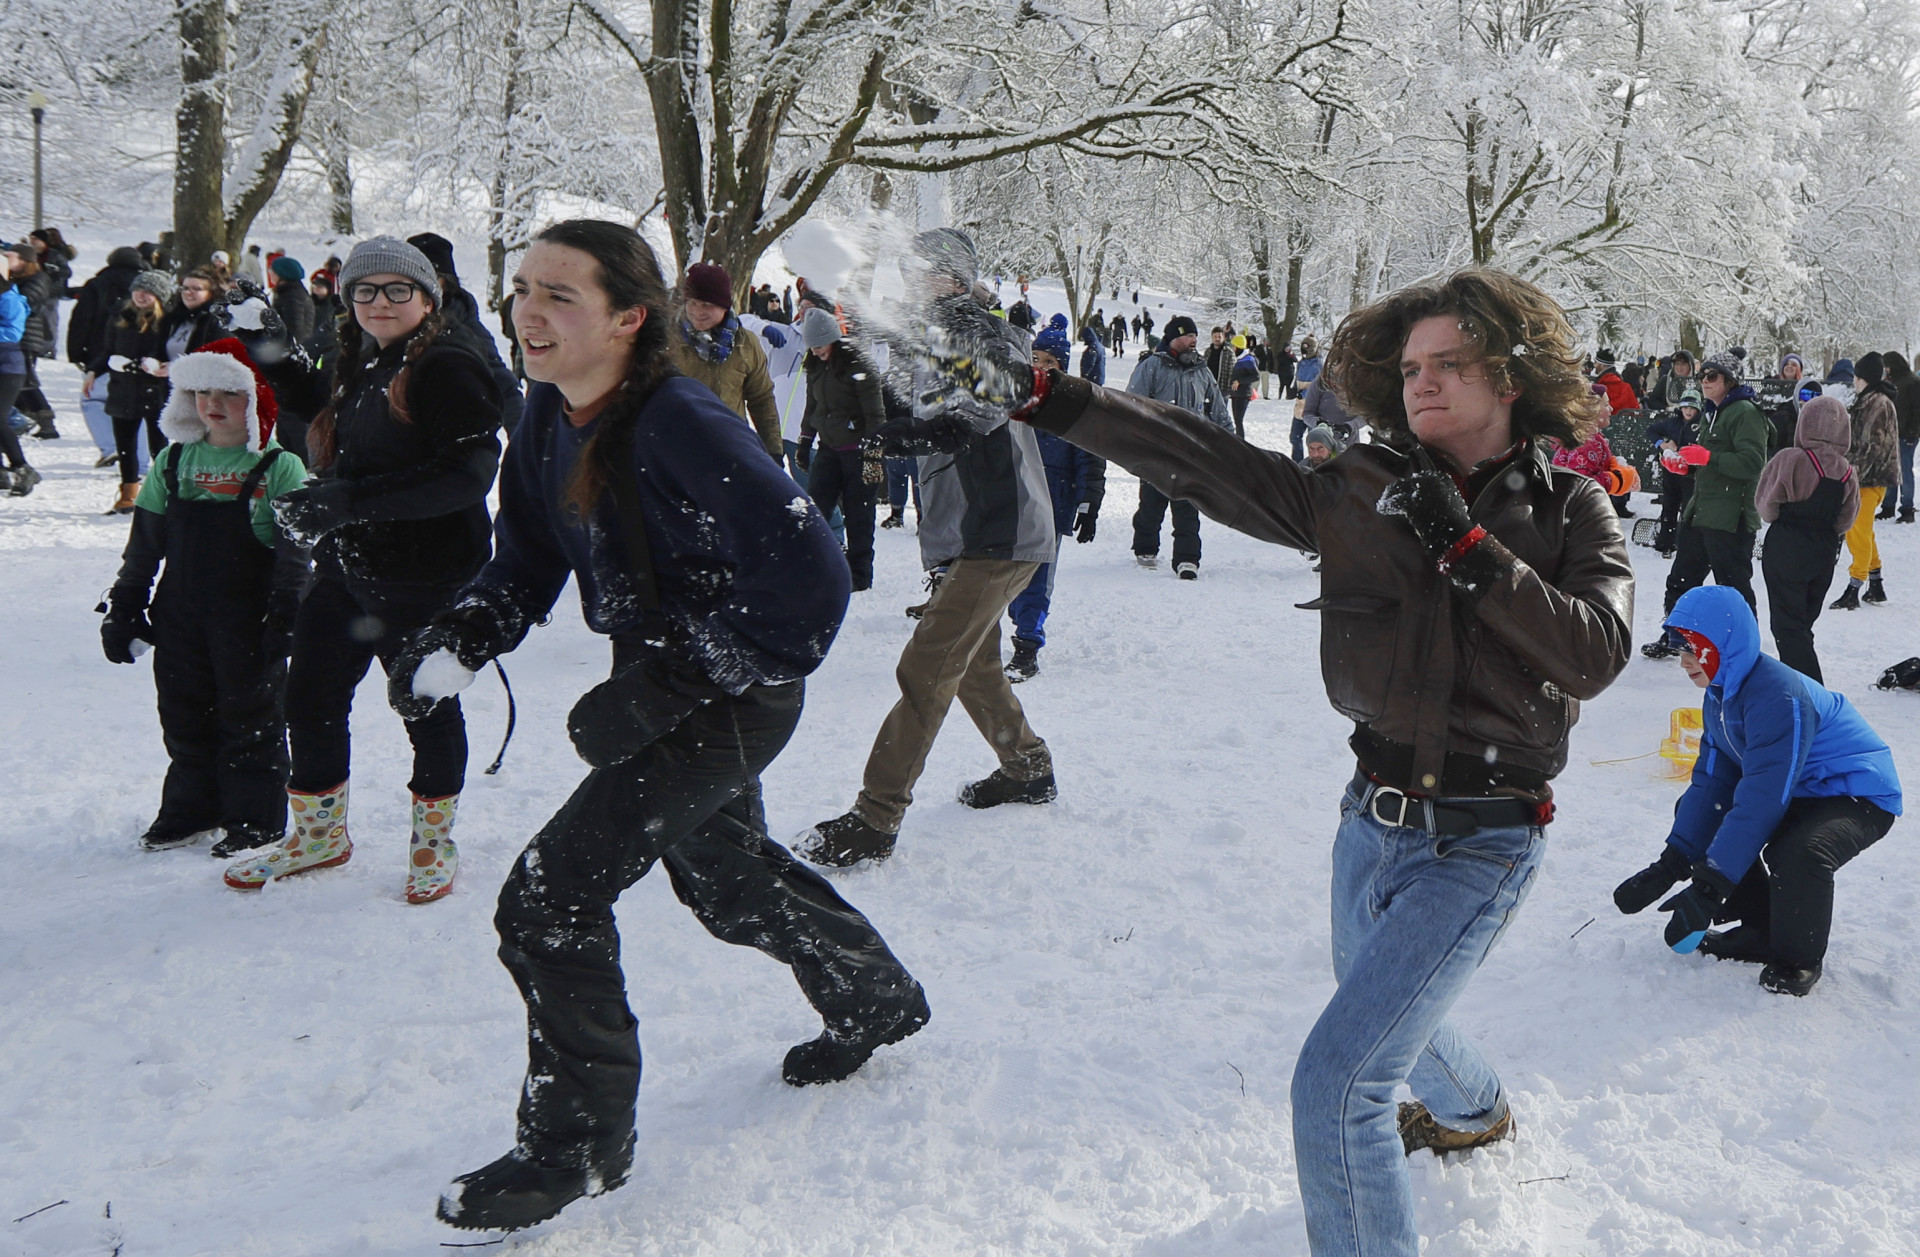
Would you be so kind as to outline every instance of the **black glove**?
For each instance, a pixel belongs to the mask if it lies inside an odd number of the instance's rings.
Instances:
[[[694,664],[656,657],[631,666],[585,693],[570,711],[566,728],[579,756],[595,769],[607,768],[633,758],[678,726],[687,716],[722,694]]]
[[[1689,861],[1677,848],[1667,845],[1656,862],[1626,879],[1613,892],[1614,901],[1623,914],[1635,914],[1649,907],[1676,884],[1689,876]]]
[[[1450,476],[1435,470],[1407,475],[1387,487],[1378,500],[1379,514],[1405,516],[1430,558],[1439,564],[1474,527],[1467,506]]]
[[[136,661],[131,645],[137,640],[153,643],[154,633],[144,607],[114,607],[104,617],[101,627],[103,651],[108,660],[117,664],[132,664]]]
[[[1665,942],[1675,951],[1684,954],[1695,951],[1733,889],[1732,883],[1702,860],[1692,868],[1692,883],[1684,890],[1661,904],[1659,909],[1673,913],[1664,931]]]
[[[888,456],[901,457],[929,453],[952,454],[964,449],[970,441],[972,429],[963,421],[945,415],[926,419],[908,418],[890,420],[877,430],[883,453]]]
[[[812,461],[814,444],[812,438],[803,436],[798,443],[795,458],[797,464],[803,472],[810,472]]]
[[[351,488],[346,481],[326,480],[310,484],[274,499],[271,504],[277,523],[290,539],[300,546],[311,547],[328,533],[355,520],[350,503]]]
[[[1087,503],[1081,503],[1077,509],[1073,529],[1076,542],[1081,544],[1090,543],[1096,538],[1097,514]]]
[[[251,281],[239,280],[216,311],[216,321],[229,335],[241,340],[257,363],[269,364],[283,361],[294,350],[294,341],[285,322],[272,307],[270,295]]]
[[[462,669],[477,674],[489,661],[518,643],[503,640],[504,630],[488,604],[472,599],[467,599],[435,617],[433,623],[412,635],[395,658],[388,671],[388,695],[390,706],[407,721],[422,719],[450,696],[428,697],[415,693],[414,680],[423,661],[443,650],[451,652]]]

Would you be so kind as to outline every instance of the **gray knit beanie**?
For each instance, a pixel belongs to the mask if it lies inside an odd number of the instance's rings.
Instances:
[[[1702,373],[1710,371],[1723,375],[1732,383],[1737,384],[1743,380],[1744,364],[1743,359],[1726,350],[1709,356],[1700,364]]]
[[[389,274],[401,276],[417,285],[437,309],[441,301],[441,291],[438,274],[432,262],[415,246],[392,236],[379,236],[357,243],[341,267],[337,291],[347,293],[351,285],[372,275]]]
[[[954,228],[937,228],[917,234],[912,241],[913,251],[936,271],[953,279],[963,290],[970,289],[978,277],[978,257],[973,241],[966,233]]]
[[[841,339],[841,328],[834,315],[825,310],[816,307],[807,309],[801,323],[801,339],[807,350],[830,345]]]
[[[171,275],[163,271],[153,270],[143,270],[132,280],[131,289],[135,291],[146,291],[163,305],[170,303],[176,292],[176,285]]]

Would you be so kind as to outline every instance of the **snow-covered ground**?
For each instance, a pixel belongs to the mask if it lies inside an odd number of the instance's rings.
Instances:
[[[818,1028],[779,966],[709,938],[656,874],[629,891],[619,913],[646,1059],[639,1159],[630,1185],[490,1250],[531,1254],[1304,1254],[1289,1132],[1288,1080],[1299,1044],[1332,988],[1325,927],[1329,842],[1350,760],[1316,674],[1315,581],[1304,558],[1206,526],[1201,581],[1138,570],[1127,545],[1134,482],[1116,473],[1096,544],[1066,547],[1042,675],[1018,692],[1059,763],[1059,803],[976,815],[949,800],[993,760],[957,709],[935,751],[893,861],[835,877],[930,990],[933,1022],[845,1084],[796,1092],[778,1079],[782,1052]],[[475,1239],[433,1221],[440,1186],[507,1149],[523,1059],[521,1001],[494,957],[493,898],[512,858],[582,774],[561,727],[566,709],[607,663],[570,602],[508,662],[521,725],[501,776],[481,777],[505,718],[497,684],[484,677],[466,697],[476,761],[456,831],[466,858],[452,897],[422,908],[403,904],[407,746],[377,681],[363,688],[355,728],[352,863],[249,895],[226,889],[205,849],[140,853],[164,764],[147,668],[103,661],[92,606],[114,572],[126,522],[101,515],[112,485],[81,436],[71,371],[49,371],[67,440],[31,446],[48,479],[29,500],[0,500],[1,744],[9,750],[0,832],[0,1254],[428,1254]],[[1843,872],[1828,978],[1804,1001],[1762,993],[1751,968],[1669,953],[1656,914],[1621,918],[1607,893],[1657,852],[1677,788],[1653,775],[1670,710],[1698,701],[1679,669],[1637,659],[1578,726],[1543,879],[1456,1013],[1504,1072],[1520,1119],[1518,1140],[1449,1165],[1422,1154],[1412,1166],[1428,1254],[1914,1254],[1920,1229],[1920,996],[1914,842],[1905,825]],[[775,835],[788,836],[850,804],[920,589],[912,532],[881,533],[877,588],[859,596],[767,792]],[[1884,665],[1919,651],[1920,528],[1882,527],[1891,605],[1826,616],[1818,627],[1827,672],[1891,741],[1908,782],[1920,782],[1914,697],[1869,688]],[[1639,548],[1638,642],[1652,636],[1665,564]],[[1250,426],[1264,445],[1284,440],[1279,406],[1260,403]]]

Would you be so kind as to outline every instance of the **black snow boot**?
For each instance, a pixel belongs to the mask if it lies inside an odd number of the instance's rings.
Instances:
[[[224,836],[210,848],[210,854],[216,858],[225,859],[238,855],[243,852],[282,842],[285,838],[284,830],[270,832],[265,826],[245,824],[232,824],[224,827]]]
[[[201,834],[208,831],[189,827],[183,827],[157,819],[140,838],[139,843],[142,850],[152,852],[170,850],[192,845]]]
[[[1886,520],[1894,517],[1897,507],[1897,502],[1892,494],[1889,494],[1874,517],[1877,520]]]
[[[1806,996],[1822,977],[1822,965],[1816,964],[1809,968],[1801,968],[1779,960],[1766,965],[1759,976],[1759,984],[1770,993]]]
[[[923,988],[915,981],[910,1000],[850,1034],[839,1034],[827,1029],[816,1039],[789,1049],[783,1064],[783,1078],[788,1084],[796,1087],[842,1081],[860,1069],[879,1047],[901,1041],[925,1026],[930,1018],[930,1010]]]
[[[893,507],[889,515],[880,522],[880,527],[884,529],[898,529],[904,527],[904,511],[902,507]]]
[[[985,779],[962,786],[958,794],[958,800],[971,808],[984,809],[1007,803],[1045,804],[1056,800],[1057,794],[1054,774],[1050,771],[1040,777],[1023,781],[1012,778],[1002,769],[997,769]]]
[[[833,867],[848,867],[863,861],[883,861],[893,853],[897,835],[878,830],[855,812],[851,812],[812,827],[793,846],[794,853],[813,863]]]
[[[1773,963],[1775,959],[1770,940],[1770,931],[1759,926],[1748,924],[1741,924],[1729,930],[1707,933],[1698,945],[1699,953],[1715,959],[1766,965]]]
[[[1915,508],[1908,506],[1900,508],[1897,517],[1897,523],[1904,524],[1911,524],[1915,522]]]
[[[1887,602],[1887,597],[1879,568],[1869,572],[1869,579],[1867,588],[1860,598],[1863,603],[1879,605]]]
[[[1841,596],[1828,606],[1830,610],[1858,610],[1860,606],[1859,588],[1850,582]]]
[[[1677,657],[1681,652],[1671,644],[1667,637],[1663,634],[1660,638],[1643,646],[1641,650],[1644,657],[1654,660],[1668,659]]]
[[[1039,644],[1031,640],[1015,637],[1012,657],[1005,665],[1003,670],[1009,681],[1016,684],[1034,677],[1039,671],[1037,659]]]
[[[555,1167],[537,1160],[518,1147],[486,1166],[457,1178],[441,1196],[436,1212],[441,1221],[458,1229],[514,1231],[546,1221],[578,1199],[615,1190],[624,1184],[631,1166],[633,1144],[631,1135],[622,1151],[597,1168]]]

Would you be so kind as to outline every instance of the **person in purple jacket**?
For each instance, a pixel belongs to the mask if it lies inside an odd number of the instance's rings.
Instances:
[[[439,1202],[441,1220],[464,1229],[517,1229],[550,1218],[576,1199],[620,1187],[632,1165],[641,1060],[634,1017],[627,1003],[613,909],[621,893],[660,861],[680,898],[717,938],[763,951],[789,966],[826,1030],[787,1053],[783,1077],[795,1086],[847,1078],[881,1046],[915,1033],[930,1017],[926,996],[863,915],[767,835],[758,777],[787,743],[801,715],[804,677],[817,668],[837,633],[849,599],[849,570],[821,514],[713,392],[673,370],[667,290],[652,251],[629,226],[575,219],[539,232],[514,278],[514,321],[532,388],[503,464],[494,556],[446,611],[411,640],[390,675],[389,698],[403,715],[430,709],[547,616],[571,576],[589,628],[612,639],[613,674],[575,703],[567,731],[590,772],[518,860],[499,896],[500,955],[528,1002],[529,1064],[513,1151],[455,1182]]]

